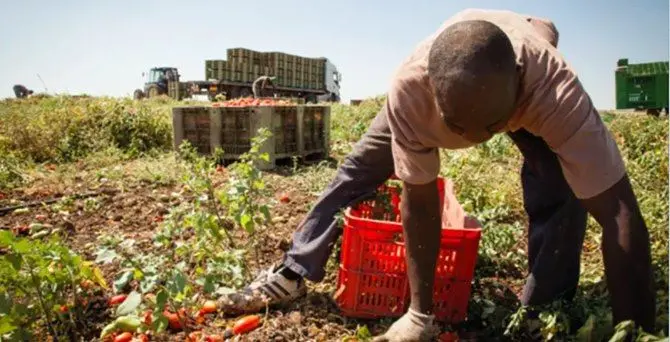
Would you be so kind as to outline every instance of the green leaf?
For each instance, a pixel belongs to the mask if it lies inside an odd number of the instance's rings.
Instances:
[[[12,321],[10,316],[3,316],[5,317],[0,317],[0,337],[5,334],[9,333],[17,329],[17,326],[14,325]]]
[[[114,289],[117,293],[121,291],[133,278],[133,273],[135,273],[131,270],[123,273],[114,282]]]
[[[4,293],[0,295],[0,315],[9,314],[11,311],[12,305],[12,301],[8,294]]]
[[[263,214],[266,222],[270,221],[271,219],[271,217],[268,206],[264,205],[260,207],[260,208],[261,213]]]
[[[208,294],[212,293],[215,289],[215,280],[213,276],[206,276],[205,278],[205,282],[203,287],[203,291]]]
[[[0,230],[0,246],[7,246],[12,244],[14,240],[14,235],[8,230]]]
[[[134,312],[139,306],[141,302],[141,296],[138,292],[134,291],[127,296],[124,302],[120,304],[117,308],[116,312],[116,316],[121,316],[128,315]]]
[[[267,153],[263,153],[259,155],[259,159],[263,160],[264,161],[269,162],[270,158],[269,160],[269,154]]]
[[[20,240],[14,244],[14,249],[17,253],[22,254],[30,252],[34,247],[31,242],[25,239]]]
[[[173,282],[173,292],[177,293],[181,293],[184,291],[186,284],[186,279],[182,272],[178,272],[174,275]]]
[[[95,254],[97,254],[97,256],[95,262],[97,263],[108,264],[113,262],[118,256],[118,255],[114,250],[110,249],[104,249]]]
[[[156,307],[158,311],[162,312],[162,308],[167,304],[168,296],[168,295],[165,290],[160,289],[156,295]]]
[[[240,223],[243,228],[244,229],[248,232],[253,232],[253,228],[254,228],[251,216],[247,214],[243,214],[240,219]]]
[[[584,325],[577,331],[576,336],[576,341],[581,342],[590,342],[595,340],[593,334],[595,326],[595,317],[591,314]]]
[[[19,271],[21,267],[22,261],[22,260],[21,256],[14,254],[9,254],[5,255],[5,257],[12,265],[13,268],[17,271]]]
[[[104,289],[108,289],[108,286],[104,277],[101,270],[99,268],[95,267],[93,269],[93,277],[98,285],[99,285]]]
[[[158,283],[160,278],[159,275],[155,274],[149,274],[144,277],[140,283],[140,290],[144,293],[150,292]]]
[[[155,311],[152,315],[152,327],[155,331],[160,333],[161,332],[166,330],[168,326],[169,321],[168,320],[162,313],[164,311],[160,310],[159,311]]]

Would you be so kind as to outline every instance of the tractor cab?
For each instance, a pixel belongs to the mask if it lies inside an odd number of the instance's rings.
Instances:
[[[138,88],[135,92],[135,98],[137,99],[145,97],[154,97],[168,93],[168,81],[178,81],[180,76],[177,68],[171,67],[154,67],[149,70],[148,75],[143,72],[141,76],[146,77],[143,91]]]

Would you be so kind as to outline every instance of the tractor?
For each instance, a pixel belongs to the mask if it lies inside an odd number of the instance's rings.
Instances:
[[[140,89],[136,89],[134,92],[134,99],[141,99],[146,97],[151,98],[159,96],[168,93],[168,81],[178,81],[180,76],[177,69],[173,67],[155,67],[150,69],[147,80],[144,85],[144,90]],[[141,77],[145,77],[146,74],[143,72]]]

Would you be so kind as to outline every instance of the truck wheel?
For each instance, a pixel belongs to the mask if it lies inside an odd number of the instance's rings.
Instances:
[[[308,95],[307,95],[305,100],[307,103],[311,103],[316,104],[317,102],[317,100],[316,95],[312,94]]]
[[[248,97],[252,96],[252,92],[251,89],[247,88],[242,88],[240,91],[240,96],[243,97]]]
[[[139,100],[143,98],[144,96],[144,94],[142,90],[140,89],[136,89],[134,92],[133,96],[135,100]]]
[[[149,98],[151,98],[156,97],[160,95],[160,90],[158,86],[156,85],[150,85],[147,92]]]
[[[227,99],[232,99],[239,98],[240,96],[240,91],[238,87],[232,87],[227,95]]]
[[[649,108],[651,109],[647,109],[647,114],[657,117],[660,115],[660,110],[656,108]]]

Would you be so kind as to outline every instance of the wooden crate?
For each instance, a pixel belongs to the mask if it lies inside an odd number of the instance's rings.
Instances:
[[[173,107],[173,129],[175,150],[185,140],[190,141],[200,154],[212,154],[216,147],[221,147],[224,151],[224,159],[235,160],[250,149],[252,139],[263,126],[272,131],[272,136],[261,146],[261,152],[267,152],[270,158],[268,162],[262,161],[256,165],[263,170],[275,168],[277,160],[294,157],[306,157],[318,154],[325,158],[330,152],[330,106],[296,105],[294,106],[227,107],[193,106]]]

